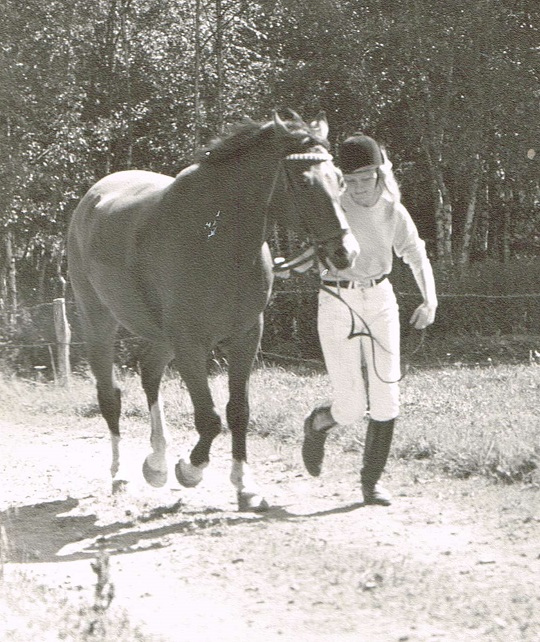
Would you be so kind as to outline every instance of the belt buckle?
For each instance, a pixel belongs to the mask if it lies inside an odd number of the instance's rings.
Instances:
[[[355,287],[356,287],[363,290],[368,289],[374,286],[375,285],[375,281],[374,279],[370,279],[363,282],[355,282]]]

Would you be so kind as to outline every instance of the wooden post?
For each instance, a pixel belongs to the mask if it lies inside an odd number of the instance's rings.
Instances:
[[[71,332],[67,318],[65,302],[65,298],[57,298],[53,300],[53,308],[54,322],[57,344],[57,360],[58,382],[64,386],[69,386],[71,373],[70,362],[70,350]]]

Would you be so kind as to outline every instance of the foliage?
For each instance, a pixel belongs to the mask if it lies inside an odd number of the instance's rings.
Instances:
[[[538,483],[540,457],[537,435],[538,418],[537,397],[540,384],[540,365],[533,364],[465,368],[460,366],[411,371],[401,382],[402,410],[393,450],[393,457],[412,462],[422,462],[424,468],[460,478],[480,476],[498,483]],[[297,443],[301,440],[303,420],[313,407],[331,397],[328,378],[322,370],[311,367],[270,367],[260,363],[253,373],[250,396],[251,416],[250,433],[282,443]],[[94,421],[97,416],[94,385],[90,379],[78,376],[69,390],[58,386],[4,378],[0,382],[0,391],[3,399],[2,419],[21,422],[30,415],[45,427],[51,420],[58,426],[60,417],[77,417],[77,421]],[[191,426],[193,409],[187,390],[177,375],[171,369],[163,380],[162,393],[169,423],[176,426]],[[123,394],[123,411],[133,430],[140,422],[140,433],[145,435],[148,422],[146,402],[138,376],[126,372],[121,378]],[[331,438],[338,449],[362,450],[364,436],[363,421],[353,426],[343,427],[332,433]],[[210,384],[217,410],[224,417],[228,398],[227,375],[223,370],[211,376]]]
[[[539,141],[540,137],[538,41],[540,10],[533,0],[490,0],[473,4],[461,0],[441,7],[432,0],[381,1],[327,0],[305,3],[288,0],[182,0],[98,0],[91,4],[77,0],[25,1],[2,0],[0,75],[0,297],[4,311],[17,301],[8,291],[9,271],[18,287],[18,304],[36,304],[58,295],[60,274],[65,272],[64,239],[70,212],[91,183],[112,171],[137,167],[173,175],[193,160],[195,148],[244,115],[263,120],[276,108],[293,108],[309,120],[321,109],[327,112],[333,145],[359,128],[381,139],[388,147],[407,204],[441,271],[457,262],[465,272],[478,260],[490,259],[494,274],[500,274],[498,262],[537,256],[540,243]],[[310,312],[310,302],[294,316],[295,332],[306,345],[313,344],[311,331],[299,329]],[[12,234],[14,265],[7,266],[6,234]],[[270,239],[276,254],[284,244],[281,234]],[[286,242],[296,247],[301,239]]]

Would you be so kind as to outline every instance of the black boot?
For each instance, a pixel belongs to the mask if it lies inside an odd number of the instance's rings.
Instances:
[[[336,425],[331,413],[329,405],[314,409],[304,422],[304,439],[302,447],[302,456],[305,467],[311,475],[316,477],[320,475],[324,456],[325,443],[329,429]]]
[[[387,506],[391,504],[391,497],[387,491],[378,483],[386,464],[392,442],[395,419],[384,421],[378,421],[370,419],[368,424],[363,459],[363,467],[361,471],[361,480],[364,499],[364,504],[377,504]]]

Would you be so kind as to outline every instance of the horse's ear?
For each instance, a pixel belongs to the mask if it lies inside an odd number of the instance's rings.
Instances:
[[[286,125],[281,119],[278,114],[277,111],[274,111],[273,117],[276,134],[281,135],[287,135],[290,133],[289,132]]]
[[[310,125],[318,134],[322,139],[327,139],[329,131],[329,127],[325,111],[320,111],[316,118]]]

